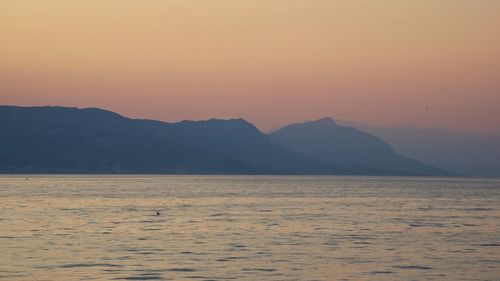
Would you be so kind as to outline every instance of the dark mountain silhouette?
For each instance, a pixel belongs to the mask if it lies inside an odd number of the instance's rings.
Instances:
[[[287,148],[272,141],[269,135],[263,134],[253,125],[242,119],[223,120],[215,119],[203,121],[184,121],[176,123],[169,123],[152,120],[131,119],[112,112],[95,108],[82,109],[63,107],[30,107],[0,106],[0,172],[5,173],[144,173],[251,174],[386,174],[403,175],[407,174],[424,175],[431,174],[428,169],[435,171],[424,165],[409,166],[408,170],[396,169],[382,161],[378,167],[375,160],[372,166],[355,165],[345,156],[346,162],[338,161],[319,161],[310,155],[294,152]],[[383,146],[387,151],[391,151],[390,147]],[[406,160],[412,164],[416,161]],[[352,157],[359,157],[357,153]]]
[[[380,139],[368,133],[362,132],[356,129],[337,125],[333,119],[329,118],[324,118],[300,124],[294,124],[275,131],[270,134],[272,140],[277,143],[282,145],[292,151],[300,153],[322,163],[352,167],[361,167],[364,169],[371,169],[380,173],[386,173],[391,174],[397,171],[397,173],[411,175],[442,175],[447,173],[445,171],[432,167],[411,159],[401,156],[394,152],[391,147]]]
[[[396,152],[402,155],[413,158],[433,166],[466,175],[484,177],[500,177],[500,136],[469,133],[463,133],[453,132],[439,128],[418,128],[412,125],[392,127],[375,126],[356,122],[342,120],[338,122],[347,126],[351,126],[370,133],[377,136],[382,139],[394,148]]]
[[[60,107],[26,107],[0,106],[0,171],[14,173],[24,172],[43,173],[215,173],[230,174],[239,173],[248,174],[289,173],[293,174],[324,173],[336,173],[342,170],[310,161],[305,157],[287,150],[272,143],[268,136],[259,131],[251,124],[242,119],[227,120],[185,121],[177,123],[167,123],[158,121],[130,119],[109,111],[93,108],[83,109]]]

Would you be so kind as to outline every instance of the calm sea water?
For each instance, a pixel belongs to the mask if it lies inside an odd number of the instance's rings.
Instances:
[[[11,280],[389,280],[500,280],[500,180],[467,179],[370,177],[172,176],[27,176],[0,176],[0,279]]]

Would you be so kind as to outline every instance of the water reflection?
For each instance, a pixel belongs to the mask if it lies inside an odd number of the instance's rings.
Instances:
[[[0,180],[0,278],[7,280],[190,280],[405,280],[410,279],[429,280],[458,279],[493,280],[500,276],[500,181],[466,179],[334,177],[251,177],[181,176],[151,177],[33,176],[26,182],[25,177],[3,176]]]

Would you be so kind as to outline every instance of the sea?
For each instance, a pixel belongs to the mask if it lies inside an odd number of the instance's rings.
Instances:
[[[325,280],[500,280],[500,179],[405,177],[317,176],[223,176],[65,175],[2,175],[0,179],[0,280]]]

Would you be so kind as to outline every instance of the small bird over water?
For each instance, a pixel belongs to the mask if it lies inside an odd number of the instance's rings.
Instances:
[[[160,215],[159,211],[156,211],[156,214],[157,216]]]

